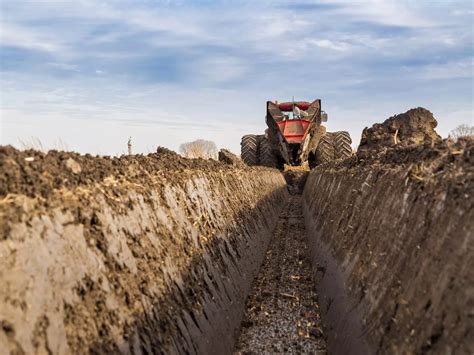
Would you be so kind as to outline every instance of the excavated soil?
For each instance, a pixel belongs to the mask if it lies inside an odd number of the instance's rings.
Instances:
[[[293,193],[280,215],[262,267],[254,282],[252,291],[247,301],[245,314],[242,323],[242,329],[234,352],[244,354],[279,353],[287,352],[300,353],[326,353],[318,303],[313,280],[301,203],[301,193],[307,173],[299,173],[287,172],[285,177],[293,183],[288,186]]]
[[[411,145],[432,144],[441,140],[441,137],[437,134],[435,130],[437,122],[432,113],[428,110],[424,108],[419,107],[407,111],[407,112],[390,117],[382,123],[376,123],[370,128],[365,128],[362,133],[361,140],[358,149],[359,154],[365,152],[369,155],[373,154],[375,150],[385,149],[392,146],[397,146],[406,147]]]
[[[284,179],[278,171],[264,168],[241,168],[211,161],[187,160],[163,149],[152,155],[115,158],[83,156],[77,154],[53,152],[46,154],[31,151],[19,152],[10,147],[0,149],[0,176],[1,180],[0,207],[0,257],[3,266],[0,270],[0,347],[2,353],[57,353],[227,353],[232,351],[236,333],[239,329],[246,295],[262,261],[281,207],[285,205],[288,193]]]
[[[165,171],[180,176],[182,171],[196,169],[209,171],[229,169],[229,167],[214,160],[192,159],[186,159],[172,151],[159,147],[156,153],[145,155],[139,155],[114,157],[83,155],[74,152],[52,151],[45,153],[33,150],[20,151],[10,146],[0,146],[0,198],[9,193],[22,194],[29,197],[40,196],[46,198],[56,189],[65,188],[69,189],[81,186],[87,186],[96,182],[100,182],[109,177],[113,177],[123,181],[132,181],[136,183],[148,183],[151,175]]]
[[[474,140],[441,141],[435,132],[436,122],[430,112],[418,107],[364,131],[359,152],[349,159],[320,166],[310,172],[245,167],[231,152],[221,151],[220,161],[188,160],[162,148],[147,156],[99,157],[52,151],[46,154],[0,146],[0,352],[9,354],[36,353],[62,354],[109,353],[301,353],[368,354],[431,353],[474,354],[473,314]]]
[[[403,148],[393,147],[368,155],[364,153],[342,162],[319,167],[311,172],[304,191],[304,210],[315,273],[315,277],[330,353],[405,353],[474,354],[473,294],[474,274],[473,254],[474,250],[474,140],[466,139],[456,143],[445,141]]]

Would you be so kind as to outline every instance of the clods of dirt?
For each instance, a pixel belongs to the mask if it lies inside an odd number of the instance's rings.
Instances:
[[[420,144],[431,144],[442,139],[435,131],[437,122],[432,113],[428,110],[419,106],[418,108],[411,109],[404,113],[393,116],[389,118],[382,123],[376,123],[370,128],[366,128],[363,130],[358,152],[377,150],[385,147],[396,146],[406,146]]]
[[[244,166],[242,159],[233,153],[226,149],[221,149],[218,154],[218,160],[226,164],[242,167]]]
[[[302,194],[309,172],[304,170],[298,169],[291,170],[291,169],[284,172],[283,174],[287,183],[287,187],[290,194],[293,195]]]
[[[234,167],[211,159],[207,160],[201,159],[187,159],[166,148],[158,147],[156,153],[145,155],[124,155],[119,157],[95,156],[88,154],[82,155],[78,153],[51,150],[47,153],[31,150],[20,151],[11,146],[0,146],[0,197],[5,197],[8,193],[23,194],[30,197],[39,196],[46,198],[56,189],[63,187],[70,189],[79,186],[87,186],[102,181],[109,176],[119,181],[128,181],[148,183],[150,176],[160,171],[174,172],[179,176],[181,171],[188,170],[214,171],[233,168]],[[243,164],[240,168],[247,168]]]

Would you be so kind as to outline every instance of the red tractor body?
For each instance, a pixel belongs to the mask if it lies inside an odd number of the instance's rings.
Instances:
[[[302,119],[291,119],[293,120],[288,120],[277,122],[278,125],[282,134],[288,143],[300,143],[304,140],[310,124],[310,121]]]
[[[309,109],[310,103],[308,102],[285,102],[278,105],[278,106],[281,111],[288,119],[281,121],[277,122],[279,128],[282,134],[288,143],[301,143],[305,138],[309,128],[311,121],[301,118],[289,118],[289,113],[293,114],[295,107],[299,109],[305,111]]]
[[[267,101],[266,123],[268,127],[265,131],[265,135],[246,135],[242,137],[241,148],[241,156],[244,162],[249,165],[261,165],[269,167],[283,168],[285,164],[297,166],[307,162],[310,168],[323,163],[338,159],[349,157],[352,153],[351,140],[348,132],[327,132],[322,123],[327,121],[327,114],[321,110],[321,100],[317,99],[312,102],[298,101],[278,103],[278,101]]]

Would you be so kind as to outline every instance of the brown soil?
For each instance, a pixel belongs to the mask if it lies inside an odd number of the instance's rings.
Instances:
[[[297,167],[296,169],[290,170],[285,171],[283,174],[287,183],[288,190],[291,195],[297,195],[302,193],[308,176],[309,171],[302,170]]]
[[[0,349],[13,353],[116,353],[120,352],[149,353],[208,353],[212,350],[221,353],[232,351],[235,333],[239,328],[246,294],[262,260],[280,209],[285,203],[287,195],[285,181],[278,171],[262,168],[239,168],[213,161],[187,160],[161,148],[156,155],[113,158],[83,156],[72,153],[51,152],[46,154],[31,151],[20,152],[10,147],[2,147],[0,158],[1,195],[0,200],[0,253],[3,265],[0,274]]]
[[[437,122],[432,113],[424,108],[418,107],[401,114],[391,117],[382,123],[375,124],[370,128],[365,128],[362,133],[360,144],[358,150],[359,153],[381,149],[395,145],[404,146],[426,144],[431,144],[442,139],[436,132],[435,129]]]
[[[326,353],[317,298],[313,282],[302,211],[301,198],[302,189],[297,188],[300,181],[296,180],[295,192],[281,213],[260,272],[254,282],[252,291],[247,301],[241,332],[234,352],[248,354],[295,352],[300,353]],[[308,174],[299,172],[298,177],[302,180]]]
[[[163,148],[147,156],[98,157],[53,151],[46,154],[0,146],[0,300],[0,349],[13,353],[198,353],[261,352],[322,352],[339,353],[474,353],[472,311],[474,204],[474,140],[440,141],[434,130],[436,122],[429,111],[418,107],[365,130],[358,154],[344,161],[325,164],[308,173],[300,169],[285,172],[283,177],[276,169],[245,167],[231,152],[221,151],[219,161],[189,160]]]
[[[192,159],[186,159],[167,149],[159,147],[156,153],[146,155],[136,155],[116,157],[82,155],[72,152],[50,151],[46,154],[41,152],[32,150],[20,151],[10,146],[0,146],[0,198],[9,193],[23,194],[30,197],[38,196],[47,197],[56,189],[63,187],[69,189],[80,186],[86,186],[97,182],[101,182],[108,177],[113,177],[122,181],[132,181],[136,183],[148,183],[150,175],[153,175],[160,171],[175,172],[179,175],[182,170],[199,170],[210,171],[228,169],[232,167],[214,160]]]
[[[218,154],[218,160],[226,164],[242,167],[245,165],[241,158],[234,154],[228,150],[224,149],[221,149]]]
[[[385,152],[374,153],[369,156],[360,154],[339,164],[330,164],[314,169],[308,179],[304,193],[304,208],[314,265],[318,265],[322,271],[315,274],[328,337],[328,347],[331,352],[378,353],[474,353],[472,308],[473,296],[469,286],[474,283],[473,245],[474,217],[474,140],[466,139],[455,143],[445,141],[430,145],[388,148]]]

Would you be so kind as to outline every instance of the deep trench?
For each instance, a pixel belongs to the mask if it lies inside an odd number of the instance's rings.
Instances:
[[[302,172],[296,173],[289,172],[285,174],[290,194],[290,198],[280,214],[261,268],[253,283],[252,288],[247,300],[239,338],[233,352],[246,354],[255,353],[284,352],[326,353],[326,345],[324,339],[317,297],[315,289],[308,248],[302,206],[301,195],[307,174]]]

